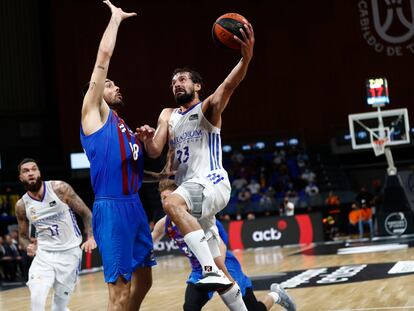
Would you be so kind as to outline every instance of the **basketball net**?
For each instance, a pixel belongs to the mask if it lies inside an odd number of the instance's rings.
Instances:
[[[377,156],[384,154],[385,150],[385,146],[388,141],[388,138],[382,138],[378,139],[373,139],[371,143],[375,154]]]

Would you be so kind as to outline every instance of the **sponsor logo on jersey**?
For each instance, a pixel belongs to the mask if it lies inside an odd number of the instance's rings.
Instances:
[[[49,225],[51,221],[56,221],[60,220],[64,218],[65,214],[66,211],[62,211],[60,212],[55,214],[44,218],[33,222],[31,223],[36,226],[37,225]],[[33,220],[35,220],[34,218]]]
[[[194,141],[202,138],[202,133],[203,133],[201,129],[197,129],[199,130],[196,130],[184,132],[170,140],[170,144],[173,146],[177,146],[176,145],[186,141],[192,140]]]
[[[31,207],[29,210],[30,215],[32,219],[32,220],[36,220],[37,218],[36,211],[34,207]]]
[[[52,207],[57,205],[57,203],[54,199],[54,201],[49,202],[49,206]]]
[[[126,132],[126,129],[123,123],[119,123],[118,126],[123,134],[124,133]]]
[[[198,114],[193,114],[189,116],[189,121],[196,120],[198,120]]]

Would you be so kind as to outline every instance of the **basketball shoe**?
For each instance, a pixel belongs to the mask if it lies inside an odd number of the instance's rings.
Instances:
[[[211,291],[224,290],[232,286],[232,284],[233,284],[221,270],[216,270],[218,271],[209,272],[205,273],[202,279],[201,279],[195,284],[197,288],[198,288],[204,291]]]
[[[296,311],[296,306],[294,302],[287,293],[279,284],[275,283],[271,284],[270,289],[271,292],[275,292],[279,297],[278,301],[274,302],[284,307],[287,311]]]

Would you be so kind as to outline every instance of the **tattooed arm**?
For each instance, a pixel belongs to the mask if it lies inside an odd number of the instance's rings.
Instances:
[[[170,177],[176,174],[177,170],[173,167],[174,161],[174,155],[175,155],[174,151],[171,147],[168,151],[166,158],[166,162],[164,167],[161,172],[158,173],[156,172],[144,170],[144,173],[149,175],[159,180],[165,179]]]
[[[31,243],[29,236],[29,232],[30,224],[28,219],[26,216],[26,212],[24,203],[22,199],[18,200],[15,206],[15,212],[17,217],[19,233],[19,239],[20,247],[23,249],[27,250],[28,255],[30,256],[34,256],[37,248],[36,243]]]
[[[92,225],[92,214],[90,210],[83,201],[76,193],[73,189],[68,183],[61,181],[52,181],[52,187],[55,192],[58,196],[61,201],[65,203],[74,211],[81,216],[84,224],[85,231],[87,234],[87,241],[80,247],[88,252],[97,247],[93,236]]]

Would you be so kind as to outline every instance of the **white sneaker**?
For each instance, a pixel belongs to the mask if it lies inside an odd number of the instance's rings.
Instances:
[[[296,306],[294,302],[284,289],[278,284],[277,283],[273,283],[270,287],[270,291],[277,293],[279,297],[279,300],[275,302],[283,307],[288,311],[296,311]]]
[[[232,284],[233,284],[221,270],[217,270],[219,271],[205,273],[203,278],[201,279],[195,284],[197,288],[201,289],[201,290],[210,292],[211,291],[224,290],[232,286]]]

